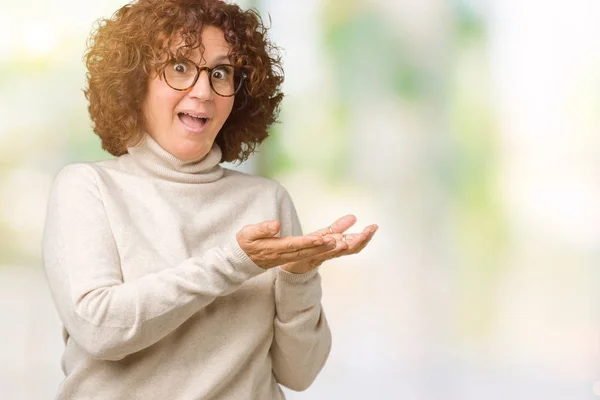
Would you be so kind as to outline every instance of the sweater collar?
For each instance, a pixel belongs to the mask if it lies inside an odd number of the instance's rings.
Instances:
[[[214,142],[210,151],[202,158],[198,160],[184,161],[174,156],[164,149],[148,134],[144,134],[143,138],[139,144],[132,147],[128,147],[128,153],[122,157],[126,163],[130,166],[134,173],[141,175],[179,183],[206,183],[215,181],[222,177],[224,172],[223,168],[219,165],[222,156],[222,152],[218,145]]]

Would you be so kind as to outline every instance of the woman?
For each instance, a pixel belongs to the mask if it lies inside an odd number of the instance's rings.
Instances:
[[[120,9],[93,32],[86,55],[89,111],[104,148],[117,158],[108,161],[69,165],[60,171],[51,190],[43,242],[44,265],[53,298],[64,327],[65,352],[61,363],[65,376],[57,397],[63,399],[284,399],[279,384],[298,391],[309,387],[326,361],[331,345],[330,332],[320,303],[321,289],[317,267],[326,260],[362,251],[378,227],[372,224],[357,234],[344,234],[356,221],[351,215],[340,218],[329,227],[304,236],[288,192],[275,181],[222,168],[221,161],[244,160],[267,135],[267,127],[274,122],[282,95],[279,59],[257,14],[217,0],[141,0]]]

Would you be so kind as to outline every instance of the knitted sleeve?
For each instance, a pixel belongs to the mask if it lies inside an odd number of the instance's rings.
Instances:
[[[209,304],[217,297],[233,292],[246,280],[263,272],[241,249],[235,240],[220,248],[214,248],[199,257],[190,258],[177,265],[145,276],[139,280],[123,283],[119,256],[94,175],[89,167],[83,163],[64,167],[56,178],[50,193],[42,245],[44,269],[57,310],[67,332],[76,343],[93,357],[108,360],[117,360],[152,345],[171,332],[199,310]]]
[[[276,316],[274,322],[274,338],[271,348],[271,353],[273,364],[273,372],[279,383],[293,390],[300,391],[307,389],[312,383],[322,368],[329,354],[331,346],[331,335],[327,321],[321,305],[321,279],[317,269],[304,274],[293,274],[278,268],[275,283]],[[302,234],[300,225],[295,208],[289,195],[285,189],[280,188],[278,194],[279,208],[281,224],[281,236],[296,235]]]

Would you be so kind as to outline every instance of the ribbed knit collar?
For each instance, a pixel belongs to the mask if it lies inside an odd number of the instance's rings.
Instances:
[[[174,182],[187,183],[206,183],[215,181],[223,176],[224,170],[219,164],[221,160],[222,153],[218,145],[215,143],[207,155],[200,160],[184,161],[174,156],[164,149],[149,135],[146,133],[140,143],[136,146],[128,148],[128,154],[121,156],[122,160],[127,164],[126,168],[133,170],[132,172],[145,176],[152,177]]]

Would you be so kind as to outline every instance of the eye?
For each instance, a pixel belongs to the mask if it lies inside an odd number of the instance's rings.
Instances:
[[[186,64],[180,63],[176,64],[175,63],[174,68],[175,72],[181,73],[185,73],[187,70],[187,66],[184,65]]]
[[[186,75],[192,72],[192,68],[189,61],[177,61],[175,60],[171,62],[171,70],[173,74],[178,75]]]
[[[222,80],[227,80],[231,73],[231,68],[230,66],[222,65],[223,66],[218,66],[213,69],[212,73],[212,77],[213,79]]]

